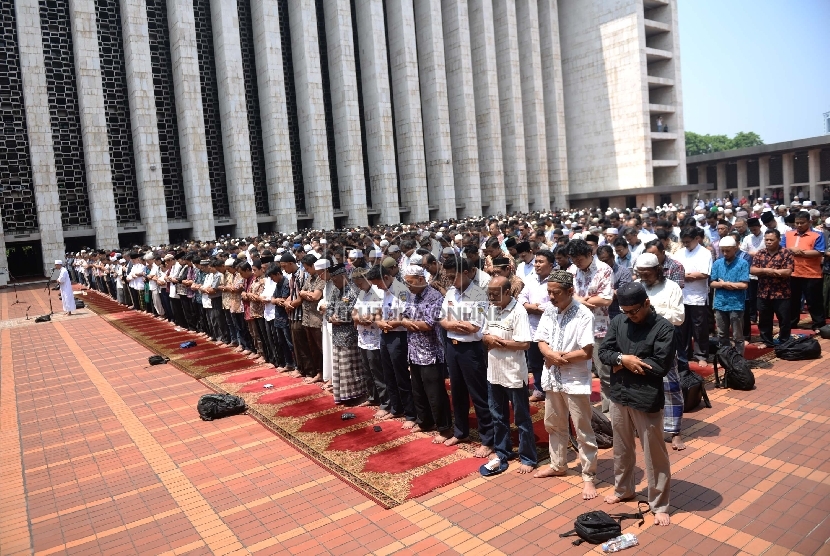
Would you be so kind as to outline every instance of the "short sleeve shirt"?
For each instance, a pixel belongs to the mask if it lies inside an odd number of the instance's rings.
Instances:
[[[749,264],[742,258],[736,256],[731,262],[727,262],[723,257],[714,262],[712,267],[710,279],[713,282],[719,280],[726,282],[749,282]],[[723,311],[744,311],[747,290],[730,290],[722,288],[716,288],[714,298],[713,309]]]
[[[451,319],[470,323],[479,327],[476,332],[469,334],[464,334],[447,330],[447,339],[462,342],[474,342],[482,339],[486,315],[489,305],[489,301],[485,292],[472,281],[463,293],[452,286],[447,292],[442,305],[442,314],[453,317]]]
[[[675,260],[681,263],[687,273],[692,272],[698,272],[708,276],[711,275],[712,263],[712,255],[705,247],[699,245],[690,252],[685,247],[677,252],[674,256]],[[707,280],[693,280],[685,283],[683,289],[684,305],[703,306],[707,304],[709,287]]]
[[[553,305],[545,311],[534,336],[534,341],[547,343],[554,352],[569,352],[594,344],[593,323],[594,315],[588,308],[574,300],[562,313]],[[588,360],[561,366],[550,366],[544,364],[541,385],[543,390],[575,395],[590,395],[592,379],[591,370],[592,361]]]
[[[501,339],[519,342],[528,342],[532,341],[527,312],[523,306],[513,299],[504,309],[491,305],[488,313],[483,332]],[[521,388],[526,386],[528,381],[528,370],[524,351],[500,349],[490,349],[488,353],[488,359],[487,378],[489,383],[509,388]]]
[[[753,266],[761,268],[776,269],[776,270],[787,269],[794,270],[794,259],[791,253],[786,249],[779,248],[774,255],[765,249],[756,252],[753,258]],[[791,296],[790,283],[790,278],[776,277],[760,276],[758,282],[758,297],[764,299],[789,299]]]
[[[367,316],[375,313],[381,309],[383,291],[382,293],[374,286],[367,291],[359,291],[354,307],[361,316]],[[356,325],[358,336],[358,347],[362,349],[371,350],[380,350],[381,330],[374,324],[370,326]]]
[[[577,295],[586,298],[597,296],[603,299],[613,300],[613,273],[612,268],[600,261],[594,260],[585,271],[577,269],[574,284]],[[604,338],[610,322],[608,307],[596,307],[593,312],[594,317],[593,328],[594,338]]]

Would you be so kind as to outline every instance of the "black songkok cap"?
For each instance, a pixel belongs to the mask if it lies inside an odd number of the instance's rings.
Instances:
[[[530,243],[526,241],[519,243],[515,246],[517,254],[518,254],[531,251]]]
[[[497,267],[507,266],[510,264],[510,260],[508,258],[504,257],[497,257],[492,260],[492,266]]]
[[[762,226],[761,225],[761,221],[757,218],[748,218],[747,223],[748,227]]]
[[[633,282],[626,284],[617,290],[617,298],[620,306],[630,306],[639,305],[645,302],[648,297],[646,290],[642,284],[638,282]]]
[[[774,216],[772,212],[768,211],[764,212],[763,212],[760,218],[761,221],[766,224],[774,220]]]
[[[282,263],[292,263],[296,264],[296,260],[289,252],[285,252],[280,259],[281,264]]]

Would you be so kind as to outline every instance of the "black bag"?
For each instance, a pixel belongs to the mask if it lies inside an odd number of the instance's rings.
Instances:
[[[583,542],[594,544],[599,544],[617,537],[621,535],[621,522],[625,519],[640,519],[638,526],[642,526],[644,522],[644,517],[641,507],[642,503],[649,507],[646,502],[638,501],[638,512],[634,514],[614,514],[610,515],[601,510],[584,513],[577,517],[572,530],[559,535],[560,538],[575,536],[581,537],[571,543],[576,547]]]
[[[244,400],[240,397],[228,394],[206,394],[201,396],[198,402],[197,407],[201,419],[205,421],[210,421],[220,418],[239,414],[245,412],[247,408]]]
[[[148,358],[149,365],[156,365],[165,364],[169,362],[169,358],[159,355],[153,355]]]
[[[79,299],[75,298],[76,309],[80,309],[85,308],[85,305],[84,301]]]
[[[821,357],[821,347],[819,343],[815,338],[802,336],[796,337],[794,336],[775,347],[775,355],[780,359],[791,361],[799,361],[804,360],[817,359]]]
[[[679,370],[680,383],[684,401],[684,413],[692,411],[696,409],[700,406],[701,401],[704,401],[705,407],[710,408],[712,407],[704,386],[704,379],[690,370]]]
[[[599,409],[594,407],[592,412],[591,425],[595,435],[598,448],[605,449],[613,447],[613,434],[611,422],[607,416]]]
[[[830,339],[830,325],[824,325],[826,326],[820,328],[818,332],[823,339]]]
[[[747,391],[753,389],[755,384],[755,378],[753,373],[747,360],[742,357],[734,347],[729,345],[718,348],[714,364],[714,371],[717,388],[727,388]],[[718,373],[718,362],[723,367],[724,373],[723,385],[721,385]]]
[[[51,320],[51,315],[44,315],[37,317],[34,321],[35,323],[50,322]]]

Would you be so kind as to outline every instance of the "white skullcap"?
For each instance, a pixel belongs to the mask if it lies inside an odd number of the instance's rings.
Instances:
[[[306,252],[310,252],[312,249],[311,245],[307,244],[306,243],[303,247],[303,250]]]
[[[361,257],[363,255],[362,254],[359,250],[353,249],[354,250],[350,250],[348,254],[348,258],[356,259]]]
[[[145,259],[143,260],[149,261],[154,259],[154,255],[151,253],[147,253],[143,258]]]
[[[457,234],[454,236],[454,240],[456,241],[460,241],[464,239],[463,238],[462,234]]]
[[[409,265],[421,265],[423,261],[423,257],[419,254],[414,254],[409,260]]]
[[[726,236],[722,238],[721,238],[719,243],[719,247],[723,248],[724,247],[736,247],[737,245],[735,239],[731,236]]]
[[[583,239],[582,234],[578,233],[577,233],[573,235],[571,239],[573,240],[582,239]]]
[[[398,252],[400,251],[400,247],[396,245],[390,245],[387,250],[388,253],[393,253]]]
[[[656,255],[651,253],[642,253],[636,260],[636,268],[650,268],[659,266],[659,262]]]
[[[441,238],[443,237],[443,233],[439,231],[439,232],[436,233],[436,238]]]
[[[619,234],[619,230],[616,228],[608,228],[605,233],[608,234],[612,234],[617,235]]]
[[[702,214],[698,214],[694,216],[694,219],[698,222],[702,222],[705,220],[705,216]]]
[[[388,240],[384,240],[381,240],[379,245],[382,248],[389,246],[389,244]]]
[[[235,260],[230,258],[225,261],[224,266],[229,267],[233,266]]]
[[[122,258],[118,260],[118,262],[124,264],[122,263],[126,263],[126,260],[123,258]]]
[[[285,249],[281,247],[276,250],[276,254],[281,254],[286,251],[285,250]]]
[[[830,218],[827,218],[825,221],[825,226],[826,226],[830,227]]]
[[[322,246],[323,245],[327,244],[327,240],[325,238],[321,238],[319,242]]]
[[[332,263],[328,260],[330,259],[321,258],[314,263],[314,269],[317,270],[324,270],[330,267]]]
[[[734,211],[730,208],[726,208],[724,212],[726,214],[732,214],[733,212]]]
[[[424,271],[423,267],[417,265],[409,264],[404,270],[404,275],[409,276],[424,276]]]
[[[63,261],[61,260],[55,260],[54,264],[57,265],[62,265],[63,263]]]
[[[383,252],[379,250],[371,250],[369,256],[371,258],[379,258],[383,256]]]
[[[804,201],[803,206],[805,207],[812,206],[812,201],[806,200],[808,201]]]
[[[450,247],[447,247],[442,250],[442,254],[445,255],[451,255],[455,254],[455,253],[454,249]]]

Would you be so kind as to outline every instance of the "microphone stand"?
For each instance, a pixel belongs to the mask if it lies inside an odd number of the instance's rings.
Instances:
[[[12,285],[15,295],[15,301],[10,305],[13,306],[19,304],[24,304],[24,302],[19,300],[17,286],[17,281],[15,277],[9,272],[9,276],[12,281]]]

